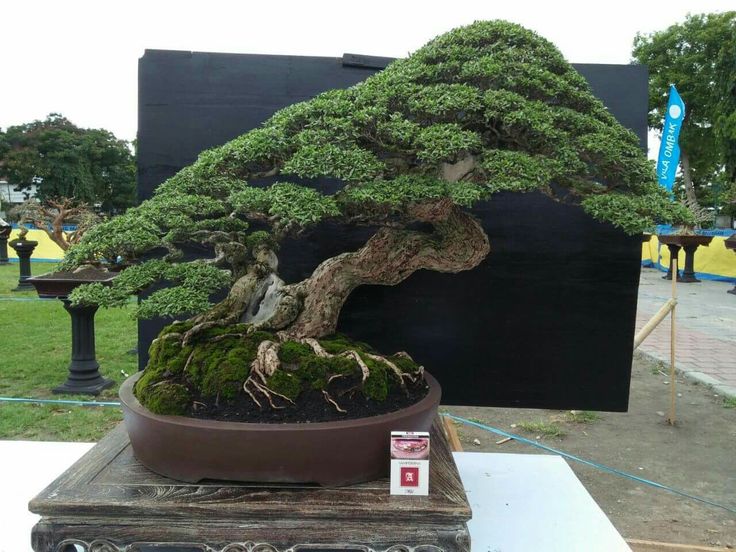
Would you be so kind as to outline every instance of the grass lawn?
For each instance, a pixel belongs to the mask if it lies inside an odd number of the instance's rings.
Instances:
[[[0,344],[0,397],[7,397],[94,400],[91,396],[69,395],[52,395],[51,389],[65,380],[71,352],[70,319],[59,300],[40,300],[34,292],[11,292],[18,279],[18,264],[0,265],[0,318],[2,325]],[[96,441],[123,418],[119,408],[61,405],[12,404],[0,402],[0,439],[56,440],[61,441]],[[103,401],[117,400],[117,386],[126,376],[137,370],[137,356],[129,353],[137,344],[136,322],[130,316],[131,308],[109,310],[101,309],[96,316],[96,336],[97,358],[104,376],[114,380],[117,385],[105,391],[96,398]],[[32,263],[32,269],[34,276],[51,271],[55,265],[51,263]]]

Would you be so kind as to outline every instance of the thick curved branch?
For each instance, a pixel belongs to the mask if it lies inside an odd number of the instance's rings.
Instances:
[[[476,219],[456,206],[448,198],[416,205],[410,208],[410,216],[417,221],[431,223],[433,231],[427,233],[413,230],[389,228],[382,228],[358,251],[339,255],[322,262],[308,279],[283,289],[284,294],[300,298],[303,303],[298,315],[285,329],[286,333],[295,338],[313,337],[318,338],[335,332],[340,311],[350,293],[359,285],[396,285],[418,270],[424,269],[448,273],[456,273],[474,268],[489,254],[490,247],[487,235]]]
[[[250,265],[246,274],[236,280],[227,298],[194,320],[195,325],[184,337],[185,342],[208,327],[248,322],[255,329],[282,331],[285,338],[300,340],[307,338],[319,338],[335,332],[340,311],[351,292],[360,285],[396,285],[421,268],[451,274],[475,268],[488,254],[491,249],[487,236],[478,221],[447,198],[411,205],[406,212],[406,220],[431,225],[430,231],[413,230],[406,227],[381,227],[359,251],[345,253],[322,262],[308,279],[287,286],[276,274],[277,262],[275,254],[266,248],[260,251],[256,262]]]

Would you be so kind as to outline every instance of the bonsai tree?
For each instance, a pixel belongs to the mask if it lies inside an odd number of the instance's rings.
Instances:
[[[154,197],[91,230],[67,254],[64,265],[68,270],[93,260],[123,257],[131,265],[108,287],[85,285],[74,291],[72,301],[112,306],[123,304],[129,296],[164,280],[169,286],[152,292],[139,304],[139,317],[190,315],[189,320],[168,325],[151,345],[149,365],[134,390],[141,403],[155,413],[186,414],[226,401],[245,400],[256,411],[295,412],[316,401],[331,412],[350,417],[357,405],[376,405],[390,397],[418,396],[423,392],[422,367],[404,352],[386,356],[336,333],[341,308],[352,291],[363,284],[395,286],[419,269],[455,273],[476,268],[492,249],[485,231],[467,209],[499,192],[540,192],[558,201],[576,204],[600,221],[610,222],[627,233],[638,233],[659,221],[687,221],[688,214],[661,190],[634,134],[622,127],[591,92],[589,86],[551,43],[513,23],[478,22],[443,35],[350,89],[333,90],[278,111],[260,127],[200,155],[196,161],[159,186]],[[327,220],[377,228],[362,247],[325,260],[303,281],[287,284],[279,276],[278,250],[281,240]],[[321,177],[339,179],[345,185],[335,194],[323,193],[308,180]],[[193,243],[210,247],[211,258],[186,261],[181,248]],[[209,296],[224,287],[228,296],[213,306]],[[164,257],[151,258],[158,249]]]
[[[18,221],[20,225],[25,227],[25,223],[32,223],[36,228],[44,231],[50,239],[64,251],[68,250],[70,246],[79,242],[85,232],[100,220],[97,214],[84,203],[80,203],[68,198],[60,198],[58,199],[51,199],[41,202],[35,199],[29,199],[13,208],[9,214]],[[63,229],[65,225],[76,225],[76,229],[69,232]]]

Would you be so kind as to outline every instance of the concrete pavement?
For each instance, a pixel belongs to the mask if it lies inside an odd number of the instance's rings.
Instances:
[[[723,396],[736,397],[736,295],[726,293],[734,284],[705,280],[698,283],[677,283],[678,303],[676,310],[676,368],[687,377],[711,386]],[[636,327],[638,331],[656,312],[671,295],[671,281],[662,280],[664,273],[643,267],[640,284]],[[647,338],[640,346],[639,350],[669,365],[670,349],[670,324],[668,316]]]

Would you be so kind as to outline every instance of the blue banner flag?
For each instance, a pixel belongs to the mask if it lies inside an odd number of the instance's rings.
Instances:
[[[665,118],[657,165],[657,174],[659,183],[671,193],[679,161],[680,153],[680,149],[678,143],[680,132],[685,115],[685,105],[675,86],[671,85]]]

